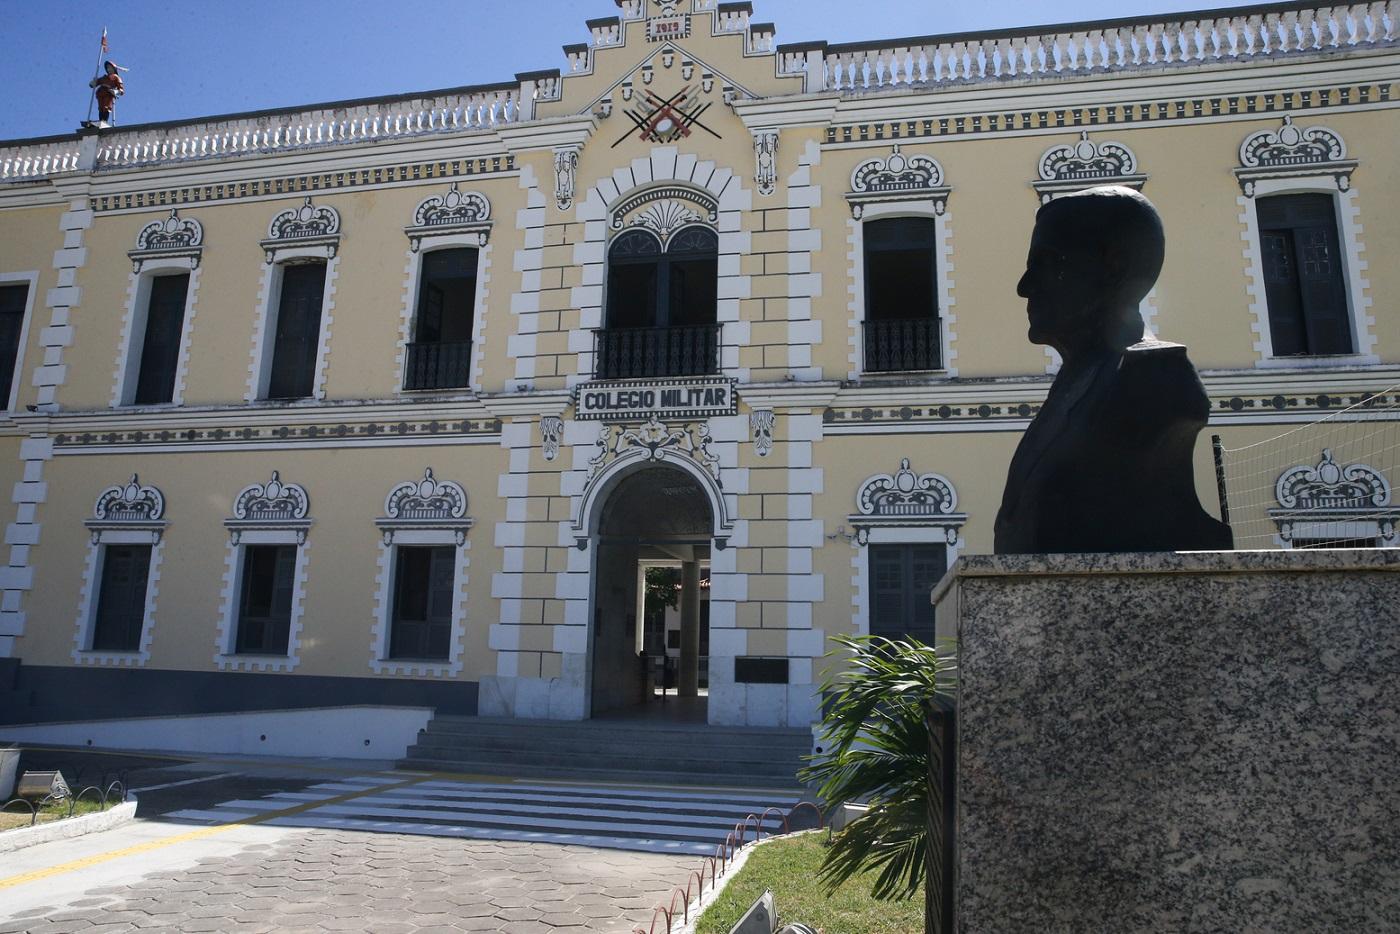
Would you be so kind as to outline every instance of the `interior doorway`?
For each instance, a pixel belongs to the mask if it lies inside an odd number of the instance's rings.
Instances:
[[[703,723],[707,720],[708,670],[708,586],[713,513],[705,492],[687,472],[663,464],[640,469],[620,479],[604,501],[597,532],[593,584],[590,708],[594,718],[636,718]]]

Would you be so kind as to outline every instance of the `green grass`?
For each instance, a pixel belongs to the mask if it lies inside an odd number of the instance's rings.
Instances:
[[[18,803],[6,810],[0,813],[0,831],[31,826],[31,811]],[[69,814],[69,802],[65,800],[50,803],[39,810],[37,823],[44,823],[67,818]],[[99,800],[89,797],[77,802],[71,815],[75,817],[104,810]]]
[[[771,889],[782,924],[803,922],[821,934],[923,934],[923,893],[902,901],[878,901],[870,896],[874,876],[866,873],[850,879],[829,896],[817,876],[826,850],[826,832],[814,832],[766,843],[754,851],[717,900],[700,916],[696,934],[726,934],[765,889]]]

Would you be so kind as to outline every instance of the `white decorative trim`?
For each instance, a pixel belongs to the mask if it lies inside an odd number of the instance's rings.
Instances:
[[[1381,362],[1376,354],[1375,317],[1369,313],[1373,303],[1364,252],[1363,229],[1359,219],[1359,193],[1354,187],[1340,188],[1335,178],[1327,175],[1260,178],[1254,184],[1254,197],[1237,196],[1247,291],[1250,300],[1251,328],[1254,336],[1255,368],[1280,368],[1372,365]],[[1336,208],[1339,246],[1343,256],[1349,317],[1356,354],[1339,356],[1274,356],[1264,276],[1262,248],[1257,215],[1257,199],[1269,194],[1310,193],[1333,194]]]
[[[1391,507],[1391,484],[1380,470],[1361,463],[1340,466],[1334,461],[1331,449],[1324,449],[1318,465],[1300,464],[1282,471],[1275,485],[1275,497],[1279,508],[1269,508],[1268,514],[1278,528],[1278,536],[1289,549],[1296,538],[1379,539],[1389,546],[1397,545],[1396,523],[1400,518],[1400,507]]]
[[[132,261],[134,273],[141,274],[144,264],[154,259],[176,260],[187,269],[192,270],[198,267],[203,250],[203,227],[197,219],[179,217],[178,208],[172,208],[167,218],[150,222],[138,234],[136,248],[127,254]]]
[[[1137,158],[1131,149],[1121,142],[1109,140],[1098,141],[1090,140],[1088,130],[1083,130],[1077,142],[1052,146],[1043,153],[1038,163],[1038,179],[1031,184],[1039,195],[1042,203],[1047,203],[1057,196],[1101,185],[1116,185],[1140,190],[1147,179],[1147,175],[1139,174]]]
[[[279,254],[278,262],[264,266],[254,324],[254,339],[250,354],[249,375],[244,398],[248,403],[264,399],[269,385],[275,347],[276,317],[280,303],[283,268],[292,261],[307,256],[287,251]],[[313,378],[311,398],[321,401],[325,400],[325,391],[339,260],[337,256],[330,256],[324,264],[323,302],[320,315],[317,357]]]
[[[434,477],[432,467],[427,467],[423,479],[403,482],[392,488],[385,501],[385,515],[376,520],[376,526],[381,530],[385,544],[393,544],[399,534],[405,532],[429,531],[448,533],[446,537],[456,544],[463,544],[473,521],[467,514],[467,496],[461,485],[452,481],[439,481]]]
[[[918,200],[870,202],[864,204],[861,217],[848,219],[848,289],[849,367],[848,379],[859,380],[864,373],[862,328],[865,318],[864,259],[863,226],[865,222],[891,217],[923,217],[933,219],[935,224],[936,288],[941,335],[942,370],[936,371],[945,378],[957,377],[956,322],[953,270],[952,215],[945,207],[940,211],[938,203],[927,199]]]
[[[755,188],[762,197],[773,194],[776,188],[777,170],[777,153],[779,142],[779,131],[775,129],[761,129],[752,131],[755,156],[755,171],[754,176]]]
[[[161,566],[165,544],[158,537],[153,543],[149,533],[137,531],[125,532],[113,529],[94,534],[88,546],[79,599],[79,607],[75,627],[74,646],[70,656],[76,665],[143,667],[148,663],[153,634]],[[146,586],[142,628],[137,650],[133,652],[96,651],[89,648],[94,634],[102,569],[106,547],[111,544],[148,544],[152,546]]]
[[[84,524],[93,532],[92,540],[97,543],[105,532],[110,530],[145,531],[151,534],[153,544],[159,541],[166,524],[164,520],[165,503],[164,496],[158,488],[141,484],[137,474],[133,474],[128,482],[107,488],[98,497],[94,505],[93,517]]]
[[[281,481],[278,470],[273,470],[271,479],[265,483],[254,483],[242,489],[234,501],[232,517],[224,520],[225,527],[230,530],[230,541],[237,544],[246,532],[254,530],[262,531],[287,532],[298,545],[304,543],[312,521],[309,516],[309,498],[302,485]]]
[[[546,461],[552,462],[557,458],[563,431],[563,422],[561,417],[554,415],[545,415],[541,417],[540,424],[542,453]]]
[[[776,415],[772,409],[756,409],[750,413],[750,424],[753,434],[753,442],[756,454],[760,457],[767,457],[773,450],[773,437]]]
[[[8,399],[8,409],[2,411],[17,412],[18,400],[23,383],[25,357],[33,314],[38,292],[39,274],[37,270],[20,272],[0,272],[0,286],[12,285],[23,283],[27,285],[26,302],[17,347],[15,364]]]
[[[296,256],[314,255],[330,260],[336,256],[341,236],[341,222],[339,213],[334,207],[314,204],[309,194],[301,206],[287,209],[275,215],[269,224],[267,237],[258,243],[265,250],[265,259],[268,264],[283,262]]]
[[[111,408],[132,405],[138,381],[149,311],[150,295],[154,280],[164,273],[189,274],[183,316],[171,405],[182,405],[201,268],[176,257],[156,256],[146,260],[129,277],[127,297],[116,359],[112,393],[109,402]]]
[[[392,544],[381,539],[377,564],[376,597],[372,627],[369,667],[375,674],[415,677],[451,678],[460,674],[464,666],[464,642],[467,619],[467,594],[470,542],[446,530],[423,530],[403,533]],[[400,545],[454,546],[456,557],[453,586],[454,593],[448,658],[442,661],[393,659],[389,657],[393,607],[393,576],[396,548]]]
[[[957,495],[953,484],[943,475],[931,472],[918,474],[911,469],[909,458],[902,458],[896,473],[872,475],[863,482],[856,494],[857,511],[847,517],[859,545],[866,544],[873,529],[880,528],[917,528],[929,531],[938,530],[950,546],[958,543],[961,528],[967,521],[967,515],[957,512]]]

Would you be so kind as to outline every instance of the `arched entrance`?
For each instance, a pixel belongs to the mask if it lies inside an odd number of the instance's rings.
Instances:
[[[696,479],[683,469],[661,463],[642,466],[621,476],[604,496],[593,540],[596,545],[593,585],[593,609],[590,651],[590,708],[592,717],[639,717],[706,722],[706,622],[701,582],[708,574],[714,519],[712,501]],[[664,597],[674,591],[674,607]]]

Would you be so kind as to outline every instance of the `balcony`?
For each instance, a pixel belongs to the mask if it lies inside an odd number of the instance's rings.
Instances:
[[[627,379],[709,375],[718,373],[719,323],[695,326],[603,329],[595,332],[595,376],[599,379]]]
[[[416,342],[407,344],[404,381],[404,389],[410,391],[454,389],[466,388],[469,384],[472,342]]]
[[[864,369],[867,373],[935,370],[941,368],[940,319],[935,317],[910,319],[876,320],[864,322]]]

